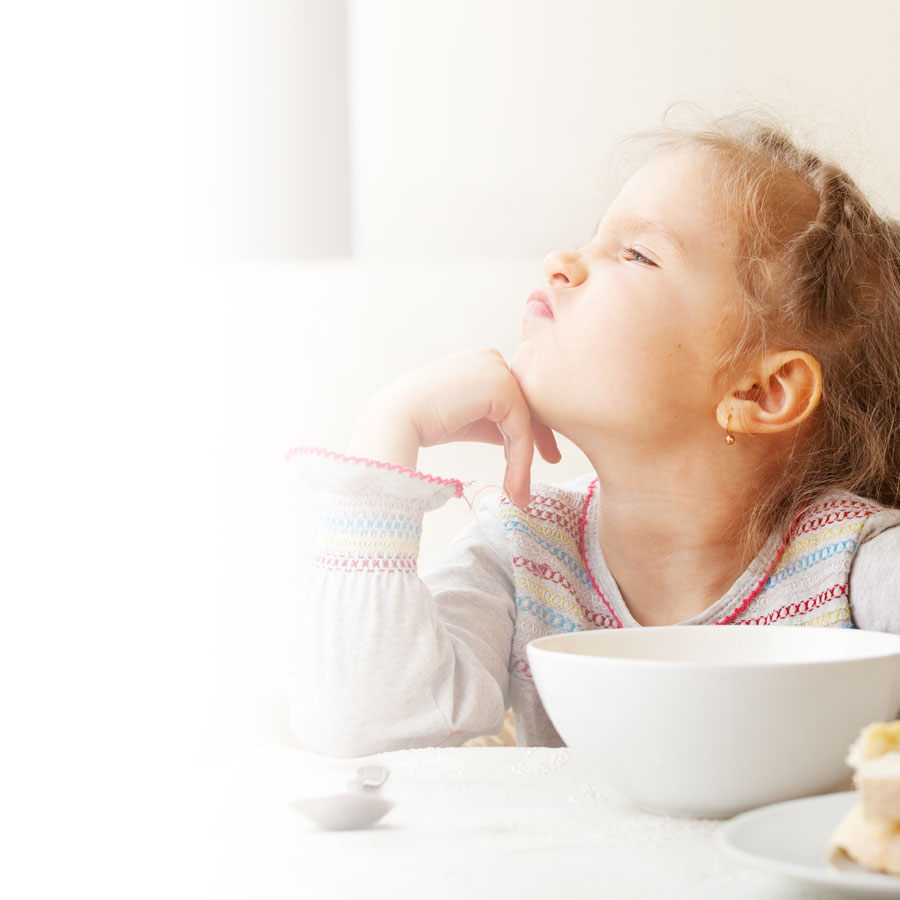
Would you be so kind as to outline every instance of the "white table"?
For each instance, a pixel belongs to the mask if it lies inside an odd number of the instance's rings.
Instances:
[[[629,805],[566,748],[452,748],[397,751],[353,760],[337,760],[282,747],[249,751],[211,770],[207,787],[211,853],[206,858],[209,897],[308,900],[355,900],[359,898],[542,898],[568,900],[583,898],[737,898],[800,900],[819,896],[802,885],[734,863],[719,852],[711,839],[721,822],[652,815]],[[381,793],[397,805],[372,829],[349,832],[324,832],[289,806],[294,797],[340,792],[362,762],[378,762],[391,770]]]

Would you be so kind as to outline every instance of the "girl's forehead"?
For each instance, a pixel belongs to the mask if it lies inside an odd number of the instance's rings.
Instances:
[[[683,149],[669,151],[650,158],[635,171],[620,191],[619,196],[624,199],[656,200],[661,203],[690,201],[691,208],[702,208],[719,205],[719,193],[714,176],[714,162],[707,153],[700,150]]]
[[[721,245],[721,238],[730,236],[737,224],[727,214],[726,206],[714,175],[714,164],[708,153],[698,150],[687,149],[666,152],[650,159],[638,168],[620,191],[607,211],[607,217],[616,220],[641,220],[655,223],[663,230],[670,232],[684,245],[706,244],[711,241]]]

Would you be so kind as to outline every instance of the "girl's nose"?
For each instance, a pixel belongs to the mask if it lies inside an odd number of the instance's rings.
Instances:
[[[559,283],[575,287],[582,282],[586,276],[586,270],[579,251],[571,251],[567,252],[552,252],[544,259],[544,273],[551,286]]]

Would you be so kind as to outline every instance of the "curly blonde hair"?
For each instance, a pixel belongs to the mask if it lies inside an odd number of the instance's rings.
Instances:
[[[844,489],[886,506],[900,506],[900,222],[879,214],[843,168],[798,144],[783,126],[757,114],[737,113],[687,127],[666,126],[630,136],[622,145],[657,152],[699,147],[711,151],[715,183],[720,184],[726,212],[739,224],[734,256],[743,303],[739,338],[720,361],[718,372],[724,378],[741,377],[763,353],[791,349],[804,350],[819,362],[823,375],[823,396],[801,440],[796,440],[789,459],[759,497],[742,526],[745,547],[759,547],[775,528],[785,533],[793,516],[816,497],[828,491]]]

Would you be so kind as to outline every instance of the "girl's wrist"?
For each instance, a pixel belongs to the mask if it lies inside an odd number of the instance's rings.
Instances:
[[[419,443],[419,435],[414,423],[409,417],[398,411],[389,404],[376,398],[366,406],[355,424],[348,447],[348,455],[398,465],[415,470],[417,466]]]

